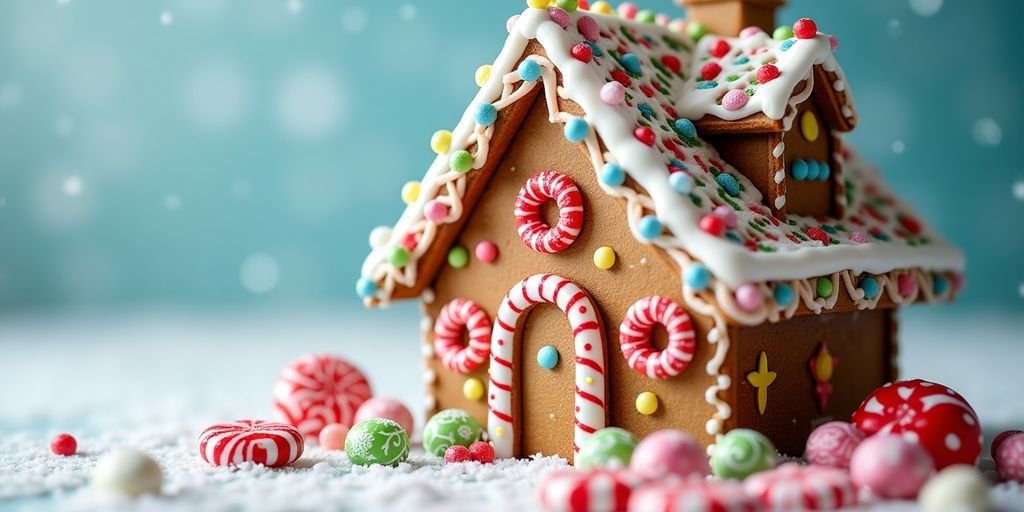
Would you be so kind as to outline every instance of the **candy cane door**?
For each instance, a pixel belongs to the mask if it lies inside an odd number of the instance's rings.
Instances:
[[[595,431],[606,426],[606,353],[604,336],[598,312],[586,291],[567,279],[551,274],[538,274],[525,279],[511,288],[497,311],[491,343],[488,431],[498,457],[528,456],[538,452],[550,455],[556,454],[572,459],[582,442]]]

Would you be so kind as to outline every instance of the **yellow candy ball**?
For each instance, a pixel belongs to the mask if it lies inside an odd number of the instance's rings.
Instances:
[[[401,193],[401,198],[405,204],[411,204],[418,199],[421,189],[421,185],[419,181],[409,181],[402,186]]]
[[[646,391],[639,394],[636,399],[635,405],[638,412],[645,415],[650,415],[655,413],[658,408],[658,397],[652,392]]]
[[[590,385],[593,384],[593,378],[588,376],[585,379],[586,384]]]
[[[813,112],[807,111],[802,115],[800,123],[802,135],[807,141],[812,142],[816,141],[819,136],[819,125],[816,117]]]
[[[452,132],[445,130],[439,130],[434,133],[431,139],[430,144],[433,151],[438,154],[443,154],[449,151],[452,139]]]
[[[477,68],[475,75],[475,81],[478,87],[483,87],[489,79],[491,75],[492,71],[492,65],[486,64]]]
[[[495,430],[495,435],[498,437],[503,437],[505,433],[505,429],[504,428],[499,426]]]
[[[468,399],[474,401],[478,401],[484,397],[485,389],[483,384],[479,379],[472,377],[466,380],[463,387],[464,396]]]
[[[550,0],[527,0],[527,4],[530,8],[541,9],[545,9],[551,4]]]
[[[604,246],[599,248],[594,252],[593,261],[596,267],[603,270],[607,270],[614,266],[616,259],[615,251],[610,247]]]
[[[595,13],[609,15],[613,14],[615,11],[608,2],[603,1],[599,1],[594,3],[590,7],[590,11]]]

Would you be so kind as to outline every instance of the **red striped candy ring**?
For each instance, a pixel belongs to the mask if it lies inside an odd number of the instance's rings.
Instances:
[[[516,228],[524,243],[533,251],[544,254],[553,254],[564,250],[570,246],[580,234],[583,223],[583,200],[580,191],[571,179],[560,173],[552,171],[545,171],[532,176],[521,188],[515,203]],[[547,200],[554,200],[559,209],[559,219],[554,227],[548,226],[541,216],[541,207]]]
[[[770,471],[759,473],[748,478],[744,483],[744,488],[748,495],[756,497],[771,510],[835,510],[856,505],[856,492],[848,472],[842,469],[822,466],[802,466],[795,463],[789,463]]]
[[[540,484],[539,489],[540,501],[545,510],[555,512],[612,512],[625,510],[632,491],[639,483],[639,478],[627,472],[603,469],[594,469],[585,471],[565,470],[549,473]]]
[[[666,379],[677,375],[685,369],[693,358],[696,344],[693,324],[687,312],[680,306],[669,299],[658,296],[642,298],[629,308],[619,328],[620,332],[619,340],[622,353],[632,369],[651,378]],[[668,344],[664,350],[655,350],[651,335],[652,329],[658,324],[664,326],[668,332]]]
[[[628,508],[628,512],[673,512],[683,510],[695,512],[760,512],[763,508],[758,500],[745,494],[741,485],[735,482],[724,480],[705,480],[700,478],[686,480],[670,479],[638,488],[632,493]]]
[[[268,467],[281,467],[296,461],[303,453],[304,443],[302,434],[293,426],[282,423],[268,422],[257,420],[238,420],[230,423],[215,424],[203,431],[199,438],[199,452],[204,461],[217,466],[228,466],[241,464],[247,462],[262,464]]]
[[[282,371],[273,390],[275,413],[279,420],[297,427],[303,435],[316,439],[324,426],[334,423],[352,426],[357,408],[372,396],[371,387],[365,376],[353,365],[342,359],[328,355],[307,355],[293,362]]]
[[[447,368],[453,371],[465,374],[473,372],[481,366],[489,354],[490,346],[491,322],[486,312],[476,303],[468,299],[456,298],[442,308],[435,323],[434,330],[435,337],[434,342],[435,351]],[[463,329],[468,330],[468,344],[463,344]]]
[[[516,412],[512,406],[512,386],[518,379],[513,369],[515,332],[520,318],[534,305],[544,303],[555,305],[566,315],[573,333],[575,352],[575,408],[574,451],[578,452],[580,446],[593,432],[606,426],[605,342],[596,307],[587,293],[573,282],[554,274],[537,274],[520,281],[507,293],[497,313],[491,341],[488,431],[497,457],[506,458],[514,456]]]

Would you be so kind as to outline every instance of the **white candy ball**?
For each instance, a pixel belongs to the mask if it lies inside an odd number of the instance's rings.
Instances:
[[[919,496],[919,502],[923,510],[927,512],[985,511],[990,509],[989,492],[989,484],[985,477],[974,467],[966,465],[954,465],[946,468],[935,475],[925,484]]]
[[[377,249],[382,247],[389,242],[392,234],[392,229],[387,226],[378,226],[371,231],[369,237],[369,244],[372,249]]]
[[[113,450],[102,458],[92,472],[92,487],[101,494],[113,494],[133,496],[150,493],[159,494],[163,478],[160,466],[150,456],[137,450],[123,448]]]

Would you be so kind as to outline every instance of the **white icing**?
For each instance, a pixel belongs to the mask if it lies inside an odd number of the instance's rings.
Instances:
[[[846,86],[844,81],[842,80],[836,80],[833,84],[833,89],[838,92],[841,92],[845,90]]]
[[[780,195],[774,200],[774,204],[776,208],[777,209],[781,209],[786,203],[786,196],[784,195]]]
[[[785,169],[781,169],[775,172],[773,179],[776,184],[781,184],[785,179]]]
[[[784,154],[785,148],[785,143],[780,141],[772,150],[772,154],[774,158],[780,158]]]

